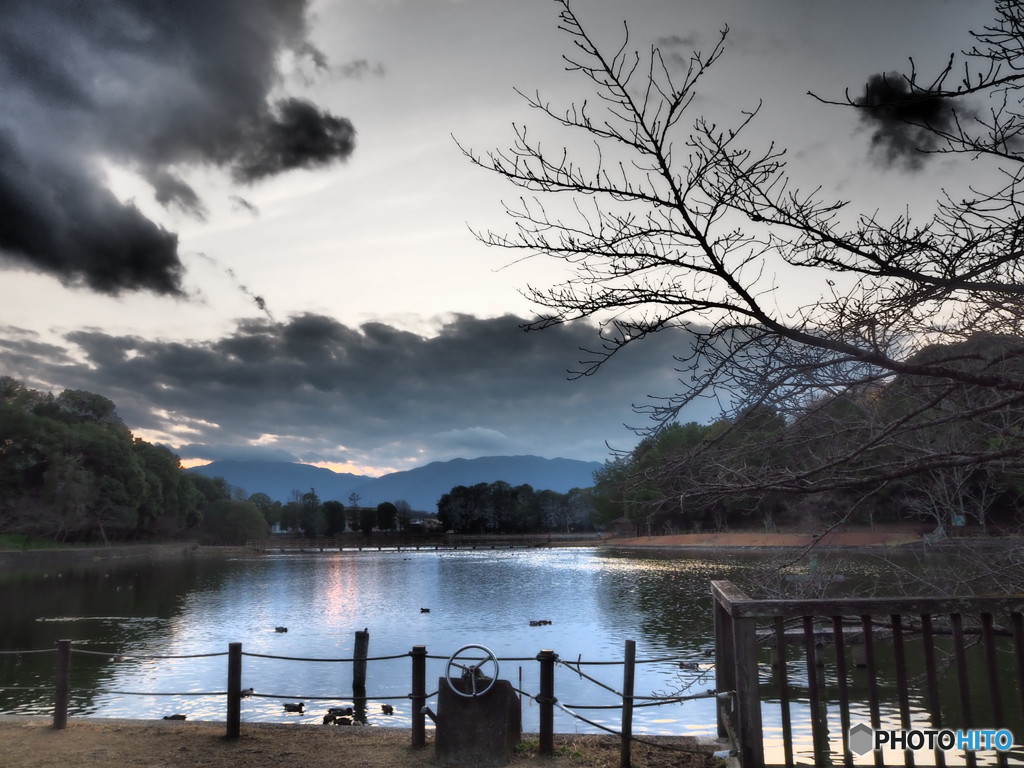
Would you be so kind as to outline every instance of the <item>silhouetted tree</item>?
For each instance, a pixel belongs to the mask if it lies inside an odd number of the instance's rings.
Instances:
[[[875,412],[858,421],[858,440],[836,440],[794,464],[741,460],[749,444],[730,444],[723,431],[697,474],[691,453],[665,471],[683,475],[704,504],[730,495],[757,501],[766,493],[811,493],[878,486],[915,474],[1024,461],[1023,434],[1012,419],[998,423],[990,441],[963,450],[949,442],[925,453],[886,449],[952,419],[968,423],[1024,404],[1024,261],[1022,251],[1024,13],[1021,1],[999,0],[995,24],[973,34],[976,45],[933,78],[887,74],[870,80],[862,96],[846,99],[876,131],[874,145],[912,169],[935,153],[958,154],[976,162],[947,177],[949,185],[924,213],[878,211],[874,199],[858,214],[848,202],[826,199],[822,180],[801,191],[788,174],[783,148],[753,133],[760,105],[745,105],[732,126],[699,115],[698,85],[723,54],[728,29],[707,52],[694,52],[681,69],[655,45],[646,55],[631,50],[627,37],[620,49],[602,50],[566,0],[560,0],[560,26],[573,46],[565,59],[584,87],[577,102],[559,107],[537,94],[525,99],[539,115],[589,142],[559,146],[549,136],[517,125],[510,148],[482,154],[463,149],[469,159],[528,193],[506,206],[513,221],[511,233],[479,232],[484,243],[559,260],[569,274],[564,283],[527,292],[547,313],[529,327],[540,329],[582,318],[601,322],[600,340],[579,372],[588,376],[622,348],[672,329],[686,332],[676,361],[682,390],[641,408],[661,426],[675,421],[683,407],[709,396],[723,404],[723,423],[734,425],[753,408],[765,408],[791,423],[831,395],[882,388],[909,376],[928,394],[927,405],[898,416]],[[798,453],[797,431],[764,432],[775,455]],[[1002,337],[1007,343],[965,354],[957,346],[980,333]],[[967,388],[987,394],[964,401],[962,410],[938,407]],[[788,295],[782,284],[800,285]]]
[[[346,526],[345,507],[340,501],[333,500],[323,502],[322,509],[326,524],[326,536],[334,536],[344,532]]]
[[[309,491],[301,495],[300,502],[301,507],[300,518],[300,526],[305,536],[313,538],[323,534],[326,528],[323,510],[320,500],[314,489],[310,489]]]
[[[238,501],[223,499],[213,503],[208,509],[200,530],[200,542],[208,544],[241,544],[249,540],[261,540],[266,538],[268,531],[267,523],[259,509],[249,501]]]
[[[396,505],[391,502],[383,502],[377,505],[376,512],[376,525],[379,530],[393,530],[396,526],[398,510]]]
[[[361,531],[360,508],[355,506],[350,506],[345,509],[345,517],[348,528],[352,531]]]
[[[359,519],[359,529],[367,536],[371,535],[377,519],[377,512],[375,508],[367,507],[362,507],[358,509]]]
[[[254,504],[261,512],[270,527],[281,522],[282,506],[280,502],[272,499],[268,494],[261,492],[251,494],[247,500]]]

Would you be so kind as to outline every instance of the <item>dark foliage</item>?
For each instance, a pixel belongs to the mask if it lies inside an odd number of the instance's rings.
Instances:
[[[130,540],[177,535],[200,524],[205,506],[229,494],[215,481],[181,472],[178,457],[165,448],[134,437],[117,416],[114,404],[101,396],[81,391],[67,390],[57,396],[28,389],[7,376],[0,379],[0,530],[53,538],[59,541]]]
[[[588,531],[594,529],[592,495],[590,490],[573,489],[564,494],[549,490],[536,491],[528,484],[513,486],[501,480],[491,483],[481,483],[471,486],[456,486],[438,500],[438,517],[444,529],[460,533],[499,533],[503,534],[524,533]]]

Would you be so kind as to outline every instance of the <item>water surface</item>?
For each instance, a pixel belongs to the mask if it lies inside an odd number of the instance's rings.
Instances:
[[[585,678],[562,664],[555,675],[558,702],[591,722],[582,721],[556,709],[557,732],[588,732],[620,726],[624,643],[635,640],[639,660],[635,692],[641,696],[698,695],[713,687],[713,629],[709,581],[720,578],[763,586],[770,568],[763,554],[742,553],[687,556],[581,548],[531,550],[374,552],[262,555],[232,559],[201,558],[101,566],[29,578],[8,577],[0,586],[0,602],[5,608],[0,646],[0,712],[49,715],[53,703],[54,642],[63,638],[73,640],[71,715],[146,718],[182,713],[191,719],[224,720],[227,644],[241,642],[244,656],[242,685],[258,694],[243,701],[242,720],[319,723],[328,706],[352,706],[352,656],[356,631],[370,632],[367,717],[371,726],[409,726],[410,648],[423,644],[428,650],[428,693],[436,690],[449,654],[469,643],[486,645],[502,660],[500,676],[529,693],[538,692],[538,651],[553,649],[564,662],[584,662]],[[633,720],[635,733],[716,735],[714,699],[701,699],[636,709]],[[807,579],[809,570],[836,575],[845,592],[876,590],[887,576],[878,558],[851,555],[787,567],[780,582],[791,592],[822,579]],[[804,664],[798,651],[789,664],[797,754],[810,754]],[[777,705],[769,699],[763,712],[769,752],[782,736]],[[537,731],[537,708],[526,698],[523,704],[523,730]],[[304,715],[286,713],[282,704],[302,699],[307,704]],[[893,674],[882,665],[879,682],[884,692],[893,686]],[[763,663],[762,680],[770,684],[774,671]],[[380,709],[385,702],[395,707],[390,717]],[[47,654],[3,653],[38,649]]]

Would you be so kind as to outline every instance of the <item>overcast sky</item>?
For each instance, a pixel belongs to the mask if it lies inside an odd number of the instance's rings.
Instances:
[[[549,0],[193,0],[113,0],[103,3],[6,1],[0,9],[0,372],[41,390],[84,389],[109,397],[135,435],[171,445],[187,461],[245,457],[304,461],[371,475],[440,459],[522,453],[599,460],[636,442],[624,425],[643,425],[630,406],[676,390],[672,354],[686,350],[681,335],[654,337],[588,379],[568,380],[586,348],[598,346],[595,329],[582,325],[526,334],[518,327],[539,310],[519,294],[528,283],[544,285],[559,279],[558,265],[534,259],[519,263],[476,242],[468,227],[507,229],[500,202],[519,193],[465,161],[454,140],[480,151],[509,146],[512,122],[536,121],[514,88],[567,103],[584,91],[560,60],[570,41],[557,28],[558,7]],[[698,106],[717,119],[730,120],[764,100],[755,132],[790,148],[793,174],[804,183],[875,206],[912,204],[922,189],[934,192],[949,169],[939,160],[925,168],[871,151],[872,130],[847,110],[825,107],[805,94],[857,94],[874,73],[905,69],[908,55],[928,72],[970,42],[966,32],[992,20],[989,3],[930,0],[827,2],[811,0],[576,0],[580,20],[603,42],[616,45],[628,20],[632,43],[680,55],[712,44],[723,25],[730,25],[727,53],[702,90]],[[711,402],[688,416],[705,422],[716,414]]]

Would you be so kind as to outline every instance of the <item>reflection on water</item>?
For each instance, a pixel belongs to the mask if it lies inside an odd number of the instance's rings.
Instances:
[[[352,706],[351,669],[351,659],[356,630],[370,631],[370,657],[401,656],[369,663],[367,716],[372,724],[409,725],[410,647],[424,644],[428,650],[428,689],[435,689],[448,655],[467,642],[488,645],[503,660],[501,676],[528,691],[538,690],[536,653],[551,648],[567,661],[621,661],[626,639],[637,641],[639,659],[667,659],[638,667],[637,692],[660,695],[711,688],[709,578],[729,577],[746,566],[729,560],[677,560],[568,548],[556,550],[357,553],[264,556],[227,560],[200,559],[87,570],[0,585],[0,598],[8,608],[0,649],[51,649],[58,638],[72,639],[75,649],[96,654],[73,653],[72,714],[144,718],[184,712],[192,719],[223,719],[226,657],[155,659],[145,657],[225,653],[229,642],[241,641],[244,653],[328,660],[314,663],[245,656],[242,687],[253,687],[257,695],[243,701],[243,719],[318,722],[328,706]],[[48,714],[52,705],[53,654],[0,656],[0,686],[17,686],[0,691],[0,710],[24,714]],[[634,730],[649,733],[714,732],[714,710],[709,700],[637,710]],[[618,704],[617,697],[561,667],[556,679],[559,700],[568,708]],[[616,691],[622,688],[622,665],[583,666],[582,671]],[[616,728],[620,715],[613,708],[580,711],[593,722]],[[595,731],[558,711],[555,727],[567,731]],[[304,715],[284,712],[285,696],[308,699]],[[524,704],[524,726],[535,731],[535,706]],[[385,701],[395,707],[392,716],[381,711]]]
[[[243,700],[243,721],[319,722],[329,706],[353,706],[351,658],[356,630],[370,631],[370,657],[398,656],[369,664],[367,717],[370,724],[408,726],[412,645],[425,645],[428,651],[428,692],[435,690],[449,654],[468,642],[489,646],[502,660],[501,676],[530,693],[538,690],[536,653],[551,648],[566,662],[620,661],[626,640],[635,640],[640,660],[662,659],[637,666],[637,695],[695,695],[714,687],[710,579],[729,579],[741,585],[765,585],[765,556],[745,553],[699,557],[567,548],[547,550],[364,552],[258,556],[229,560],[203,558],[96,568],[0,582],[0,604],[6,606],[0,650],[51,649],[59,638],[71,639],[80,652],[72,655],[72,715],[149,718],[183,712],[191,719],[224,720],[227,645],[242,642],[243,659],[243,688],[253,687],[256,695]],[[52,709],[53,653],[0,655],[0,712],[47,715]],[[617,729],[621,715],[618,706],[622,665],[583,665],[580,670],[613,690],[609,692],[562,665],[556,673],[556,695],[562,704],[598,724]],[[713,698],[636,709],[633,728],[636,733],[716,735]],[[825,562],[788,564],[778,572],[785,589],[797,592],[811,569],[831,569],[848,593],[876,587],[883,574],[874,558],[846,557]],[[790,666],[798,754],[811,749],[804,708],[806,671],[797,657]],[[598,729],[556,709],[556,729],[561,732],[592,732]],[[782,734],[776,706],[765,704],[765,732]],[[524,699],[524,730],[537,730],[536,706]],[[286,697],[300,697],[307,704],[303,714],[286,713]],[[764,682],[772,681],[772,668],[763,664]]]

